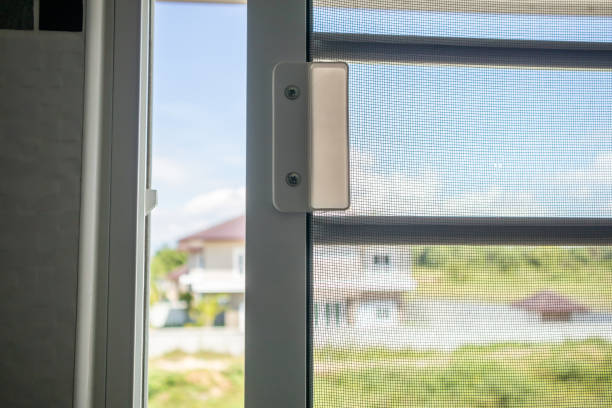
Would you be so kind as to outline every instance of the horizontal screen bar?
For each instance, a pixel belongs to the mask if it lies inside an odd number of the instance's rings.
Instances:
[[[311,32],[311,51],[314,60],[340,60],[344,61],[418,64],[440,64],[509,67],[595,69],[612,69],[612,44],[601,42],[566,42],[461,38],[398,36],[370,34],[352,34]]]
[[[406,244],[513,245],[612,245],[612,219],[586,218],[504,218],[421,217],[351,216],[316,216],[312,216],[312,238],[314,244],[330,245]]]

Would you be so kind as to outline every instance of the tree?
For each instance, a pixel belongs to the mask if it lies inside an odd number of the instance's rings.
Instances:
[[[192,318],[198,326],[212,326],[214,323],[215,317],[221,313],[227,310],[227,304],[229,300],[227,296],[228,295],[216,294],[203,295],[191,310]]]
[[[150,270],[152,280],[157,280],[165,278],[171,271],[184,264],[187,260],[187,254],[171,248],[165,247],[156,252],[156,253],[152,260]]]
[[[155,280],[151,280],[149,290],[149,301],[150,305],[154,305],[162,300],[164,295]]]

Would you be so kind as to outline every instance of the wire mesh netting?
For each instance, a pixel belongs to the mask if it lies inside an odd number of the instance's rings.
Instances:
[[[311,10],[310,60],[343,60],[349,63],[349,116],[351,159],[351,207],[345,212],[316,212],[311,218],[311,303],[310,307],[313,407],[528,406],[612,406],[612,248],[580,245],[580,238],[565,246],[542,242],[537,246],[508,245],[471,245],[472,235],[451,245],[442,245],[434,232],[423,242],[406,241],[405,236],[371,226],[367,240],[358,238],[360,228],[333,229],[340,219],[367,217],[387,218],[386,226],[403,217],[450,217],[459,224],[464,217],[512,218],[518,217],[598,220],[612,217],[612,71],[586,64],[590,54],[585,50],[585,66],[546,66],[552,60],[532,49],[560,42],[574,50],[590,43],[594,55],[612,41],[612,5],[608,2],[463,1],[315,0]],[[519,41],[531,54],[525,59],[505,57],[503,46],[497,60],[477,63],[487,52],[478,52],[465,61],[463,47],[473,46],[473,40]],[[597,54],[607,64],[612,67],[611,55]],[[422,50],[417,62],[408,54]],[[446,53],[443,62],[433,54]]]

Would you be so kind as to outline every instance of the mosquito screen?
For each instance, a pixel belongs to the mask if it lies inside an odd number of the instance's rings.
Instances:
[[[612,405],[612,246],[612,159],[612,3],[605,1],[460,0],[424,1],[369,0],[315,0],[310,10],[310,59],[314,61],[346,61],[349,65],[351,207],[344,212],[317,212],[310,218],[311,241],[310,308],[311,394],[313,407],[417,407],[536,406],[599,407]]]

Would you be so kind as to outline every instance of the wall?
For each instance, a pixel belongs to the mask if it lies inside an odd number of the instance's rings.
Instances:
[[[238,249],[244,248],[244,242],[236,241],[237,242],[219,243],[207,243],[204,245],[205,267],[207,269],[234,269],[234,251]]]
[[[186,328],[182,327],[180,328],[174,328],[152,329],[149,332],[149,356],[154,358],[175,350],[180,350],[189,353],[200,352],[205,351],[205,352],[228,353],[234,355],[244,355],[244,333],[237,328],[213,327],[192,327]]]
[[[74,365],[81,158],[84,48],[82,32],[47,32],[0,30],[0,259],[2,282],[0,286],[0,407],[72,407]]]

